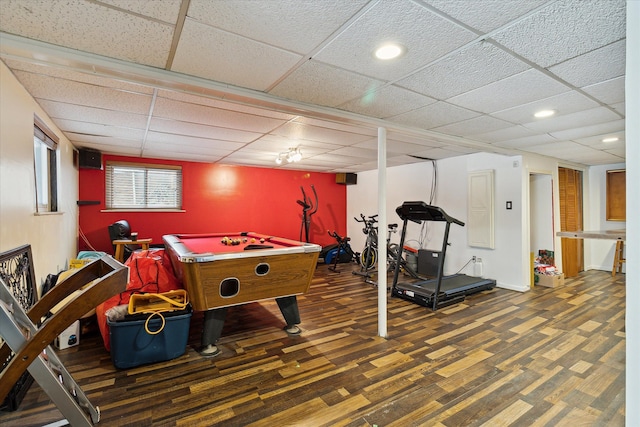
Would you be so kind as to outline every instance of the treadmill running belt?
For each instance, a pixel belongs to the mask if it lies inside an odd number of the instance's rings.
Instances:
[[[439,305],[445,305],[454,298],[459,297],[464,299],[464,296],[479,292],[485,290],[489,290],[494,288],[496,284],[495,280],[469,276],[462,274],[441,277],[440,295],[438,297]],[[393,290],[393,294],[425,306],[431,306],[436,295],[437,279],[431,279],[429,280],[412,283],[398,283]],[[458,302],[457,298],[454,302]]]

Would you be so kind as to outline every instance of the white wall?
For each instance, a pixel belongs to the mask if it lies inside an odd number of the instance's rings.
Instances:
[[[468,215],[467,210],[468,172],[493,169],[495,173],[495,249],[471,248],[467,243],[467,229],[454,224],[450,227],[449,244],[445,260],[445,274],[457,273],[474,255],[483,259],[483,277],[495,279],[499,286],[522,291],[528,289],[529,283],[523,280],[529,269],[522,266],[522,258],[528,259],[528,250],[524,248],[522,225],[524,214],[523,208],[522,181],[523,172],[521,156],[511,157],[485,153],[481,153],[436,161],[437,175],[437,190],[433,205],[441,207],[447,214],[466,223]],[[433,167],[430,161],[406,166],[387,168],[387,214],[389,223],[402,222],[394,210],[405,201],[414,200],[429,202],[433,177]],[[360,225],[352,219],[360,214],[371,215],[377,213],[377,170],[358,173],[358,184],[347,188],[347,218],[348,232],[354,251],[361,251],[365,238]],[[444,230],[444,223],[427,223],[427,231],[423,234],[420,226],[409,221],[406,240],[410,246],[441,250]],[[469,264],[462,272],[473,276],[473,264]],[[506,210],[506,201],[511,201],[514,209]],[[400,237],[396,236],[391,240],[398,242]]]
[[[588,169],[589,184],[590,182],[588,194],[591,208],[589,211],[589,221],[585,221],[584,230],[601,230],[626,229],[626,222],[622,221],[606,221],[606,170],[612,170],[625,169],[626,165],[623,163],[618,164],[593,166]],[[604,270],[612,270],[615,247],[615,241],[610,240],[589,239],[585,241],[585,270],[593,269]]]
[[[5,251],[27,243],[32,245],[35,272],[39,285],[48,273],[56,273],[68,267],[68,260],[76,256],[78,221],[78,172],[73,165],[73,146],[64,136],[4,64],[0,61],[0,165],[0,251]],[[33,138],[34,114],[37,114],[60,139],[58,150],[58,204],[59,214],[35,215],[34,145]]]

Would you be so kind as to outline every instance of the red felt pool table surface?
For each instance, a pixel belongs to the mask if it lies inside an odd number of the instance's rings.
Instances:
[[[220,233],[181,235],[175,235],[192,253],[203,254],[207,253],[216,254],[239,252],[245,250],[246,247],[262,245],[266,247],[278,248],[299,247],[304,245],[304,243],[282,238],[260,234],[252,232],[245,232],[241,233]],[[240,240],[240,244],[227,244],[223,243],[223,239],[236,240]]]
[[[195,310],[206,310],[235,305],[272,298],[302,294],[308,291],[321,247],[317,245],[251,232],[188,234],[164,235],[163,239],[175,273],[186,289]],[[236,245],[227,245],[222,242],[223,237],[231,239],[241,239],[241,243]],[[250,250],[244,250],[249,245],[263,245],[268,247]]]

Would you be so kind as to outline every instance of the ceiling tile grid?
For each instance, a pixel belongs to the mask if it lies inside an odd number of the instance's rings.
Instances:
[[[398,165],[483,151],[507,154],[537,153],[584,165],[624,161],[626,16],[624,0],[418,0],[329,0],[317,1],[189,0],[0,0],[0,58],[75,145],[115,154],[310,170],[356,172],[376,168],[377,127],[388,128],[388,164]],[[373,50],[383,41],[401,42],[407,50],[396,61],[382,62],[374,59]],[[275,166],[276,154],[293,146],[303,149],[303,163]],[[541,109],[556,110],[552,118],[535,119],[532,114]],[[617,143],[604,144],[602,138],[616,134]]]

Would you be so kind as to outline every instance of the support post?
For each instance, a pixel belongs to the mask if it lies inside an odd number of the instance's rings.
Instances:
[[[386,208],[387,201],[386,196],[387,192],[386,179],[386,147],[387,141],[386,128],[378,127],[378,134],[378,222],[379,226],[378,235],[378,279],[377,283],[378,289],[378,335],[387,338],[387,257],[386,234],[387,219]]]

